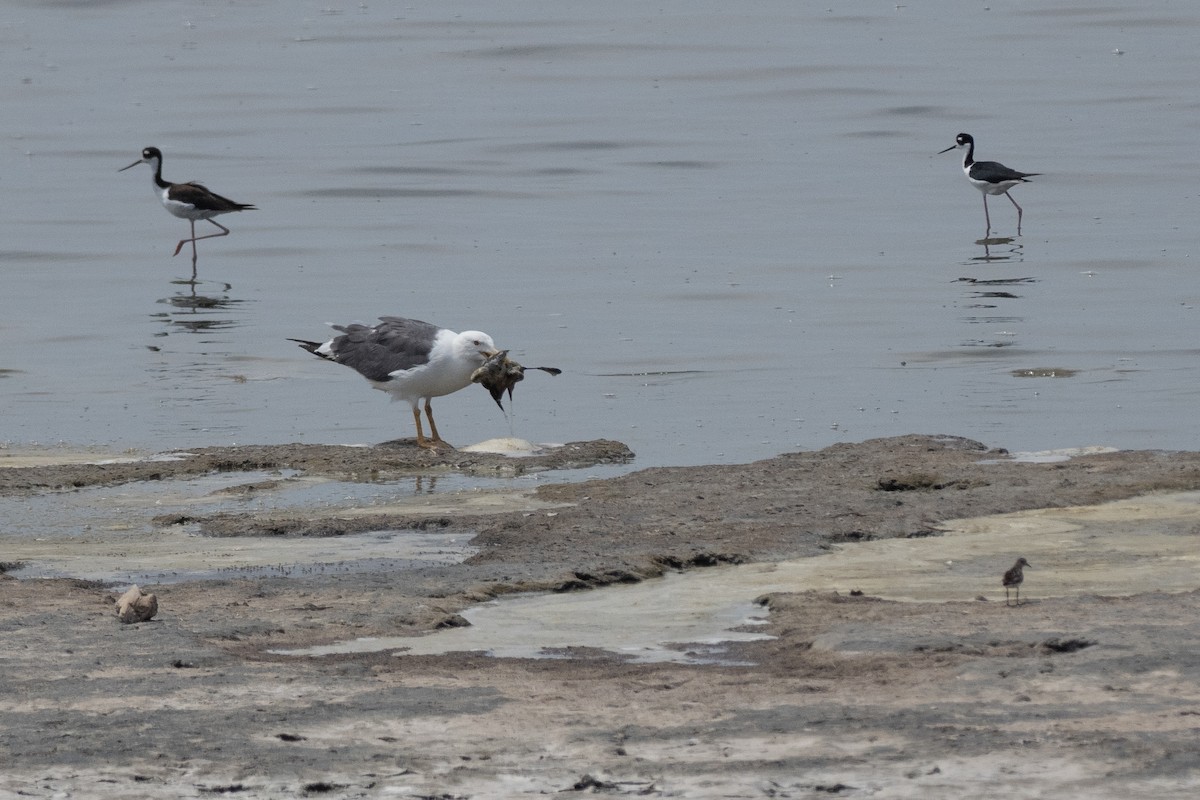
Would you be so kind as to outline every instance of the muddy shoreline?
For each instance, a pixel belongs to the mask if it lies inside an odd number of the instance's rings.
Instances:
[[[986,781],[998,790],[1121,798],[1153,786],[1159,797],[1192,796],[1200,773],[1193,740],[1200,725],[1200,640],[1192,623],[1200,598],[1196,592],[1158,593],[1154,585],[1127,597],[1057,597],[1029,586],[1030,602],[1016,610],[968,596],[957,602],[899,602],[827,591],[767,595],[770,640],[729,646],[743,666],[636,665],[599,650],[551,660],[494,659],[476,654],[398,657],[388,652],[300,659],[272,651],[355,638],[412,634],[462,624],[461,611],[477,602],[518,592],[586,590],[713,566],[812,557],[871,541],[906,538],[936,541],[946,520],[1200,489],[1200,453],[1106,452],[1049,463],[1026,463],[959,437],[913,435],[794,453],[746,465],[647,469],[616,478],[540,486],[528,492],[528,509],[364,517],[260,511],[158,519],[163,529],[185,525],[204,536],[332,537],[380,526],[470,530],[477,553],[461,564],[396,572],[187,582],[154,587],[162,610],[153,623],[118,624],[111,602],[124,588],[73,580],[21,580],[0,574],[0,625],[5,645],[0,793],[34,796],[282,796],[366,797],[395,792],[442,797],[522,796],[564,791],[659,796],[829,796],[957,797]],[[461,453],[442,459],[399,443],[373,448],[271,447],[207,448],[179,461],[57,465],[0,470],[0,493],[18,496],[214,471],[288,470],[375,482],[417,473],[569,468],[630,458],[619,442],[577,443],[539,462]],[[977,591],[995,597],[994,576]]]

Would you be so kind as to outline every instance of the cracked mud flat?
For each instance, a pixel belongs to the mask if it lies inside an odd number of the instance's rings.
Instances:
[[[650,469],[611,479],[539,486],[509,510],[383,510],[380,520],[364,514],[221,513],[155,520],[164,533],[183,524],[206,536],[277,535],[282,548],[304,536],[343,535],[380,526],[471,532],[476,553],[462,563],[409,570],[238,580],[201,580],[142,587],[158,594],[161,611],[152,623],[124,626],[114,618],[112,600],[126,588],[67,579],[26,580],[0,575],[0,797],[503,797],[591,794],[691,797],[960,797],[983,790],[991,797],[1192,798],[1200,787],[1200,640],[1195,625],[1200,597],[1182,568],[1200,525],[1184,513],[1168,528],[1117,512],[1071,511],[1101,522],[1067,541],[1066,526],[1017,515],[1014,527],[953,520],[1200,490],[1200,454],[1148,452],[1099,453],[1051,463],[1027,463],[954,437],[907,436],[787,455],[748,465]],[[764,595],[769,639],[728,644],[725,664],[629,663],[601,649],[577,648],[552,659],[498,659],[472,653],[403,657],[388,651],[305,658],[275,652],[369,637],[412,636],[462,624],[461,613],[481,601],[534,590],[581,591],[644,581],[674,570],[715,575],[727,565],[804,561],[832,565],[854,561],[857,571]],[[31,497],[72,487],[169,479],[183,471],[294,470],[302,474],[382,481],[417,471],[522,469],[457,452],[444,461],[404,448],[289,448],[217,448],[180,461],[30,466],[0,470],[0,494]],[[1019,554],[1031,560],[1021,607],[1005,608],[997,578]],[[603,442],[592,455],[619,461],[624,448]]]

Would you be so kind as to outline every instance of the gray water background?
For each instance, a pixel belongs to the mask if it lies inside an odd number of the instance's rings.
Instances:
[[[562,377],[532,374],[517,389],[511,423],[477,387],[433,402],[443,436],[459,445],[510,434],[542,443],[613,437],[631,445],[639,466],[739,462],[842,442],[914,432],[959,434],[1015,450],[1100,445],[1133,448],[1199,449],[1196,241],[1200,48],[1200,5],[1190,2],[619,2],[296,3],[264,2],[6,2],[0,14],[0,443],[170,450],[218,443],[371,442],[412,435],[411,415],[349,370],[313,359],[285,338],[325,339],[325,324],[397,314],[490,333],[522,363],[562,367]],[[261,210],[222,217],[232,236],[200,242],[199,284],[189,285],[190,259],[170,253],[188,227],[158,206],[145,165],[117,174],[149,144],[164,150],[167,180],[193,180]],[[997,243],[985,245],[982,198],[961,176],[959,153],[938,154],[962,130],[976,135],[980,157],[1044,175],[1012,193],[1025,209],[1024,235],[1015,239],[1015,210],[1003,196],[990,201]]]

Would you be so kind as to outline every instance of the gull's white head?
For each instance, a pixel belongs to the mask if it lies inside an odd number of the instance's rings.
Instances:
[[[455,340],[455,350],[465,358],[475,361],[478,365],[482,365],[487,359],[499,351],[490,335],[480,331],[471,330],[459,333]]]

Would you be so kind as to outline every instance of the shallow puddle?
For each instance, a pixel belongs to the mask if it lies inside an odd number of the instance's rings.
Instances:
[[[402,508],[412,511],[432,509],[445,514],[457,506],[484,504],[484,496],[517,496],[533,488],[533,481],[516,479],[487,479],[455,475],[420,477],[383,482],[348,482],[302,476],[293,470],[209,474],[191,478],[144,481],[67,491],[0,497],[0,517],[3,521],[5,538],[14,546],[24,537],[52,538],[77,535],[80,530],[98,529],[113,531],[136,530],[149,526],[149,518],[175,511],[201,515],[225,512],[259,513],[301,510],[313,516],[328,511],[346,514]]]
[[[721,662],[720,643],[766,638],[764,634],[731,630],[764,621],[766,611],[752,603],[753,592],[747,592],[746,575],[721,569],[692,573],[672,573],[660,579],[590,591],[564,594],[534,595],[486,603],[463,612],[471,627],[449,629],[429,636],[368,638],[283,653],[294,655],[322,655],[397,649],[408,655],[426,655],[462,651],[484,651],[496,657],[564,657],[568,648],[594,648],[612,651],[642,661]],[[675,648],[670,643],[683,643],[687,647]]]
[[[945,602],[1005,599],[999,578],[1018,556],[1025,556],[1033,566],[1026,575],[1023,597],[1035,603],[1040,598],[1091,594],[1128,595],[1149,591],[1180,592],[1200,588],[1196,542],[1200,516],[1200,492],[1148,496],[1096,506],[1038,510],[952,521],[940,527],[944,535],[919,539],[891,539],[844,546],[827,555],[779,563],[723,567],[670,575],[663,579],[581,593],[540,595],[497,601],[464,612],[471,625],[423,636],[364,639],[284,653],[305,656],[389,650],[414,655],[476,650],[507,657],[562,656],[564,648],[600,648],[643,661],[668,660],[690,662],[720,660],[712,648],[722,642],[761,638],[761,634],[732,629],[761,622],[764,611],[752,605],[753,599],[765,593],[809,591],[847,593],[855,591],[896,601]]]

